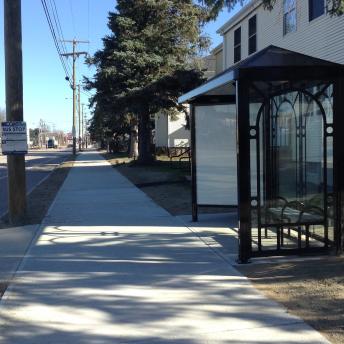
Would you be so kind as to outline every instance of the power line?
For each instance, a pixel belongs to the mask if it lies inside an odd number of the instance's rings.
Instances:
[[[61,25],[59,18],[59,17],[56,5],[55,0],[49,0],[49,2],[51,10],[55,24],[55,26],[57,29],[58,35],[60,38],[60,39],[64,40],[64,38]],[[63,50],[65,46],[64,44],[63,44],[62,45]]]
[[[80,92],[89,97],[92,97],[93,96],[90,92],[81,90]]]
[[[54,26],[50,16],[49,10],[45,0],[41,0],[43,7],[48,23],[53,39],[58,52],[60,53],[60,49],[57,37]],[[63,61],[62,63],[65,68],[65,65]]]
[[[57,36],[53,22],[50,15],[49,9],[47,5],[46,0],[41,0],[41,1],[44,11],[48,24],[50,31],[52,35],[55,46],[57,50],[58,55],[65,73],[69,80],[71,79],[70,74],[71,76],[68,66],[62,56],[61,48],[59,42],[59,40]],[[55,14],[55,17],[56,23],[58,19]],[[61,29],[61,34],[62,32],[62,27]]]
[[[63,68],[67,77],[68,77],[70,86],[73,88],[71,66],[69,61],[67,57],[71,54],[67,53],[66,43],[69,42],[64,39],[64,36],[58,11],[55,0],[41,0],[44,11],[53,39],[55,46],[61,62]],[[92,97],[92,94],[90,92],[81,90],[81,92],[88,97]],[[71,11],[74,21],[74,17],[72,5],[70,2],[71,7]],[[80,41],[80,43],[89,43],[89,41],[83,42]],[[88,10],[89,8],[89,0],[88,1]],[[89,20],[88,18],[88,28],[89,26]],[[90,17],[90,14],[87,16]],[[75,40],[71,41],[74,42]],[[64,56],[66,59],[65,61]],[[89,33],[89,27],[88,30]]]
[[[65,43],[64,42],[64,37],[62,28],[60,20],[58,11],[55,0],[49,0],[50,6],[52,11],[54,22],[55,22],[58,33],[58,37],[59,36],[62,49],[62,50],[65,54],[67,52],[67,48]],[[70,69],[71,67],[68,60],[67,58],[67,63],[69,66]]]

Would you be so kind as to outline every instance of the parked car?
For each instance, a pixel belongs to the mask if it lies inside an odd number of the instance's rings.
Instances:
[[[53,139],[49,139],[47,142],[47,148],[52,148],[57,149],[58,147],[57,141],[56,141]]]

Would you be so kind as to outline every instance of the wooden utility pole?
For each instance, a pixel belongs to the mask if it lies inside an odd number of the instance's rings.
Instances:
[[[76,47],[78,43],[90,43],[87,41],[78,41],[74,39],[75,40],[64,40],[64,42],[72,43],[73,47],[73,51],[72,53],[68,53],[62,54],[60,55],[67,57],[72,57],[73,59],[73,78],[72,82],[73,96],[73,125],[72,129],[73,141],[73,153],[75,156],[76,152],[76,60],[79,56],[83,55],[87,55],[87,52],[76,52]]]
[[[78,141],[79,151],[81,151],[81,102],[80,87],[80,83],[78,86],[78,120],[79,130],[79,134]]]
[[[6,121],[23,121],[23,88],[22,65],[22,40],[21,17],[21,0],[4,0],[4,27],[5,49],[6,99]],[[26,214],[26,187],[25,164],[25,155],[7,155],[8,181],[9,219],[12,224],[19,224],[23,221]]]
[[[85,104],[82,104],[82,112],[81,116],[82,122],[81,128],[82,127],[81,133],[82,131],[81,138],[82,142],[82,146],[83,150],[85,148],[84,145],[85,130],[84,127],[84,108]]]
[[[87,117],[85,112],[84,117],[84,135],[85,147],[87,150],[88,146],[88,141],[89,137],[88,139],[87,126]]]

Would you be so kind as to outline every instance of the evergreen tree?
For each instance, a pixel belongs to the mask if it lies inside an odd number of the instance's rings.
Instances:
[[[197,64],[197,59],[201,50],[207,48],[208,42],[206,38],[201,37],[201,27],[206,18],[206,13],[201,5],[197,5],[191,0],[117,0],[116,12],[109,14],[109,27],[112,33],[103,39],[104,47],[88,62],[96,65],[97,69],[94,81],[88,80],[88,87],[97,89],[93,101],[99,114],[103,111],[102,116],[122,118],[129,113],[138,119],[139,145],[139,163],[149,163],[153,158],[151,151],[151,139],[150,116],[163,110],[172,112],[176,109],[181,109],[177,102],[178,96],[197,86],[203,82],[202,73]]]

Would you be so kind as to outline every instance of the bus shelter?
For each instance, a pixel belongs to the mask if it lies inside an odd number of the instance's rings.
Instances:
[[[197,220],[198,205],[237,205],[239,220],[239,260],[245,264],[251,257],[313,253],[318,254],[332,251],[341,252],[343,247],[343,225],[344,155],[344,141],[341,137],[344,132],[344,66],[273,46],[269,46],[181,97],[178,102],[191,104],[192,187],[193,220]]]

